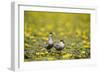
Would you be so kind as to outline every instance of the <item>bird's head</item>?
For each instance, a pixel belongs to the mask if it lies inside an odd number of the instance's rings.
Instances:
[[[60,42],[64,43],[64,40],[60,40]]]
[[[51,31],[49,34],[53,34]]]
[[[54,34],[51,32],[50,31],[49,36],[52,36]]]

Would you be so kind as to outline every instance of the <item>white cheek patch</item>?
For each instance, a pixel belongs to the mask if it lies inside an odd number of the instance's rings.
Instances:
[[[62,47],[64,47],[64,43],[61,42],[60,45]]]

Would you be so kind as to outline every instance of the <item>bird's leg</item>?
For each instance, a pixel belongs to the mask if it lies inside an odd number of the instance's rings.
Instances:
[[[57,59],[61,59],[61,51],[57,51]]]
[[[50,52],[51,54],[51,50],[47,50],[49,54]]]

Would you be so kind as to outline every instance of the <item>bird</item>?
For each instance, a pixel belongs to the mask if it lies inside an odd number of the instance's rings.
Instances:
[[[55,49],[59,52],[60,52],[64,49],[65,45],[64,41],[63,40],[59,40],[61,41],[55,43],[54,46]]]
[[[53,33],[51,31],[49,34],[47,45],[46,43],[45,47],[48,51],[49,53],[51,51],[51,47],[52,49],[54,44],[53,41]]]

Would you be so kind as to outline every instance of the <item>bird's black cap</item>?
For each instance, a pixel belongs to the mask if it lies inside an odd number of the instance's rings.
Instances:
[[[60,40],[60,41],[64,43],[64,40]]]
[[[49,34],[53,34],[51,31]]]

